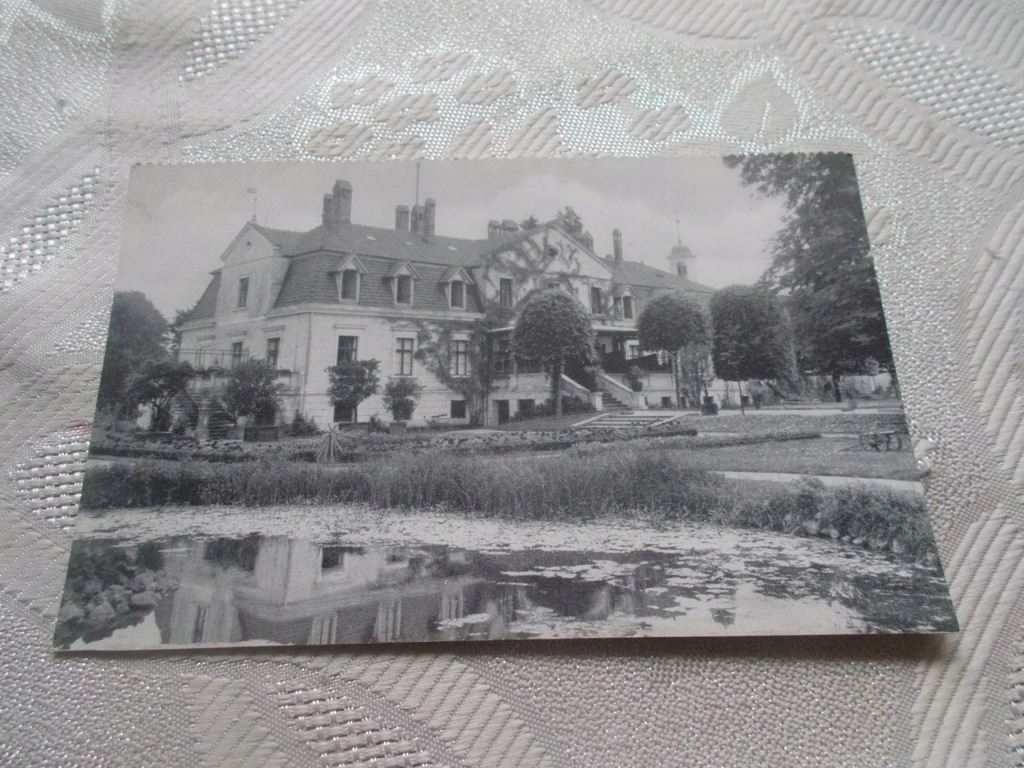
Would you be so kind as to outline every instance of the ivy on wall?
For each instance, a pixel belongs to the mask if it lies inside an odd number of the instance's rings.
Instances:
[[[439,382],[466,400],[470,424],[482,423],[488,395],[493,384],[489,331],[502,326],[500,313],[493,307],[480,318],[469,320],[465,319],[417,321],[417,349],[415,356]],[[468,370],[466,375],[455,375],[453,371],[454,343],[458,340],[467,340]]]

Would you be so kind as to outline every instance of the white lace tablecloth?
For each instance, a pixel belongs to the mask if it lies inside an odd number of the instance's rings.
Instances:
[[[1024,407],[1024,5],[1018,0],[898,0],[863,2],[669,0],[364,0],[3,0],[0,4],[0,691],[0,765],[333,765],[554,766],[1011,766],[1024,764],[1024,674],[1021,670]],[[134,163],[288,159],[687,154],[816,150],[854,151],[913,434],[923,442],[935,526],[964,632],[941,640],[887,637],[638,642],[564,642],[352,650],[56,658],[48,650],[68,553],[110,303],[128,172]]]

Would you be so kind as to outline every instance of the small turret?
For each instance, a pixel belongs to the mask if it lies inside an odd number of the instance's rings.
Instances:
[[[694,279],[694,271],[693,267],[696,259],[695,255],[685,246],[680,243],[673,247],[668,259],[670,271],[679,276],[690,279]]]

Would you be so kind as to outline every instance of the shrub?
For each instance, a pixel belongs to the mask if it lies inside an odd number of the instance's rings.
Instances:
[[[383,399],[385,407],[390,411],[395,421],[406,421],[410,419],[420,396],[422,388],[416,379],[408,377],[394,377],[389,379],[385,386]]]
[[[378,368],[380,362],[374,359],[361,361],[343,361],[327,369],[329,377],[328,397],[332,404],[354,411],[360,403],[377,392],[379,384]]]
[[[304,437],[317,436],[323,433],[312,418],[307,418],[296,409],[292,420],[288,428],[288,435],[294,437]]]
[[[381,419],[375,415],[370,418],[368,425],[368,432],[371,434],[377,433],[382,434],[388,434],[390,431],[388,425]]]

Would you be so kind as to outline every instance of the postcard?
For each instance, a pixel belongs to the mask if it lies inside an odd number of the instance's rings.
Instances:
[[[958,630],[918,476],[873,265],[853,158],[845,153],[725,157],[137,166],[130,179],[119,270],[79,515],[53,644],[59,651],[509,639],[949,632]]]

